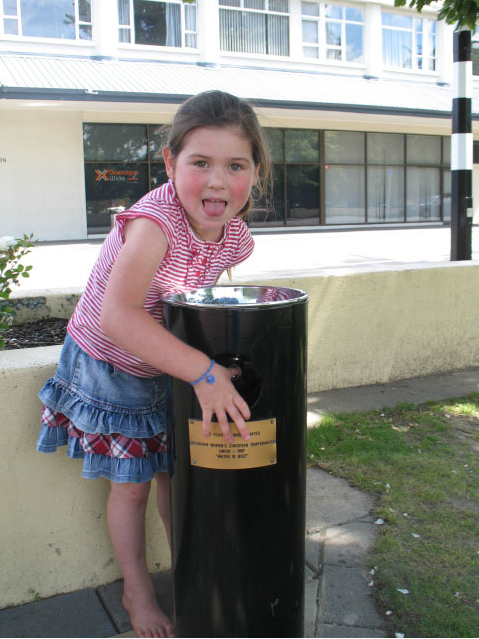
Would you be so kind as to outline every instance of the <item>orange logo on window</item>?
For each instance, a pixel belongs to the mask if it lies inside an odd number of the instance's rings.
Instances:
[[[109,169],[106,169],[102,171],[97,169],[95,169],[97,176],[95,180],[96,182],[101,181],[109,181],[109,179],[108,175]]]

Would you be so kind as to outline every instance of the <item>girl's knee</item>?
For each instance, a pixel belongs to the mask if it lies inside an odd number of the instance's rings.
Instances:
[[[131,503],[142,504],[147,500],[149,495],[151,482],[136,483],[119,483],[111,482],[111,494],[123,500]]]
[[[157,483],[158,484],[162,485],[166,483],[166,485],[169,481],[168,473],[166,471],[164,472],[158,472],[154,474],[155,479]]]

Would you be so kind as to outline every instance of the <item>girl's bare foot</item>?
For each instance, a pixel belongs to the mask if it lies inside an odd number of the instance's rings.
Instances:
[[[146,596],[128,597],[125,592],[122,601],[123,605],[129,614],[133,629],[137,637],[142,638],[166,638],[175,637],[174,627],[170,620],[158,605],[154,596]]]

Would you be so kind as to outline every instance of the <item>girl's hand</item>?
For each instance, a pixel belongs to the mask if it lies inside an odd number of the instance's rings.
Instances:
[[[238,373],[234,368],[226,368],[215,363],[211,372],[215,378],[215,382],[210,385],[205,379],[193,386],[202,409],[203,421],[203,437],[207,438],[210,434],[211,420],[213,413],[215,413],[226,443],[233,443],[234,439],[229,426],[227,414],[236,425],[241,436],[245,441],[249,439],[250,435],[245,423],[251,416],[248,405],[235,388],[231,381],[232,377]]]

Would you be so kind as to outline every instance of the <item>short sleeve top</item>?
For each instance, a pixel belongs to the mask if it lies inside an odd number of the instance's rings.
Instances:
[[[81,348],[93,357],[110,363],[128,373],[142,377],[154,376],[162,373],[118,346],[103,333],[100,326],[100,317],[103,298],[111,270],[124,243],[124,227],[128,220],[140,217],[151,219],[161,227],[168,241],[168,249],[152,281],[143,308],[159,322],[163,323],[162,307],[158,300],[163,293],[180,293],[215,284],[219,275],[225,270],[244,261],[253,252],[254,242],[248,227],[242,219],[235,217],[228,221],[224,228],[223,237],[217,242],[204,241],[196,237],[180,204],[172,180],[147,194],[128,210],[116,215],[115,225],[105,240],[91,273],[84,292],[68,324],[68,331]]]

